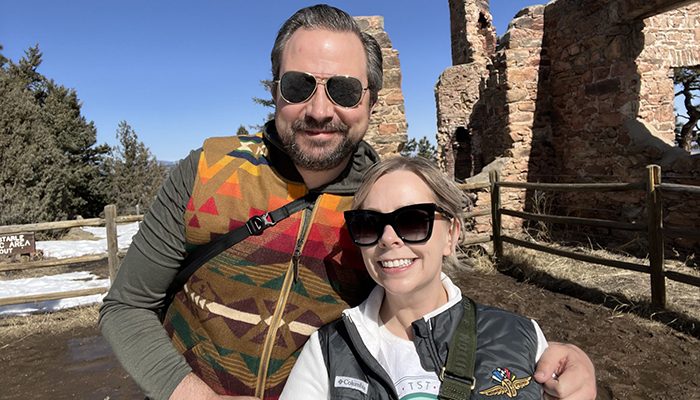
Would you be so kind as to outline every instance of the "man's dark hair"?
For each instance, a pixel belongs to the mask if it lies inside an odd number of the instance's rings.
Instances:
[[[283,24],[278,33],[271,54],[272,75],[274,81],[279,79],[282,53],[288,41],[295,31],[300,28],[309,29],[323,29],[338,32],[351,32],[356,34],[361,41],[365,50],[367,61],[367,69],[368,85],[370,93],[370,104],[374,104],[377,100],[379,91],[382,87],[383,77],[383,72],[381,48],[375,39],[370,35],[361,31],[355,20],[347,13],[337,8],[324,4],[320,4],[300,9]]]

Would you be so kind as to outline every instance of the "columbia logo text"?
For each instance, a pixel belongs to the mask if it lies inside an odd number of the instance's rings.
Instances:
[[[350,377],[341,376],[337,376],[335,380],[335,387],[340,388],[345,388],[352,389],[360,391],[365,394],[367,393],[368,389],[368,383],[358,379]]]

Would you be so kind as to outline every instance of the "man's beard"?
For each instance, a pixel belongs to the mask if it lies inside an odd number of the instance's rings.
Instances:
[[[358,143],[354,143],[348,138],[349,127],[341,122],[336,124],[332,123],[322,124],[312,120],[309,121],[297,120],[293,122],[289,131],[280,135],[283,144],[286,151],[296,166],[307,170],[316,171],[321,171],[331,169],[337,166],[355,152]],[[342,140],[333,148],[321,153],[314,152],[310,152],[309,149],[320,149],[329,144],[327,142],[322,146],[318,146],[311,140],[306,141],[306,151],[297,143],[296,132],[307,130],[318,130],[333,133],[340,136]]]

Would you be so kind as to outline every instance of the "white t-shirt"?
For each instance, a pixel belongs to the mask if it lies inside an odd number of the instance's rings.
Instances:
[[[418,354],[412,341],[395,336],[383,326],[380,326],[380,347],[377,359],[390,377],[396,389],[399,399],[424,400],[436,400],[439,392],[440,382],[436,373],[422,368]]]

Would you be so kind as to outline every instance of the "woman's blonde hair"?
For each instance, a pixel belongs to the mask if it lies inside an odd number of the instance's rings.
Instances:
[[[352,209],[361,208],[375,182],[381,177],[391,172],[399,170],[405,170],[413,173],[425,183],[432,192],[436,204],[443,209],[458,222],[456,229],[460,229],[463,225],[463,213],[467,203],[467,198],[463,191],[459,189],[454,181],[450,179],[430,161],[421,157],[399,157],[386,158],[372,166],[366,173],[353,199]],[[458,264],[454,253],[445,260],[445,266],[454,267]]]

